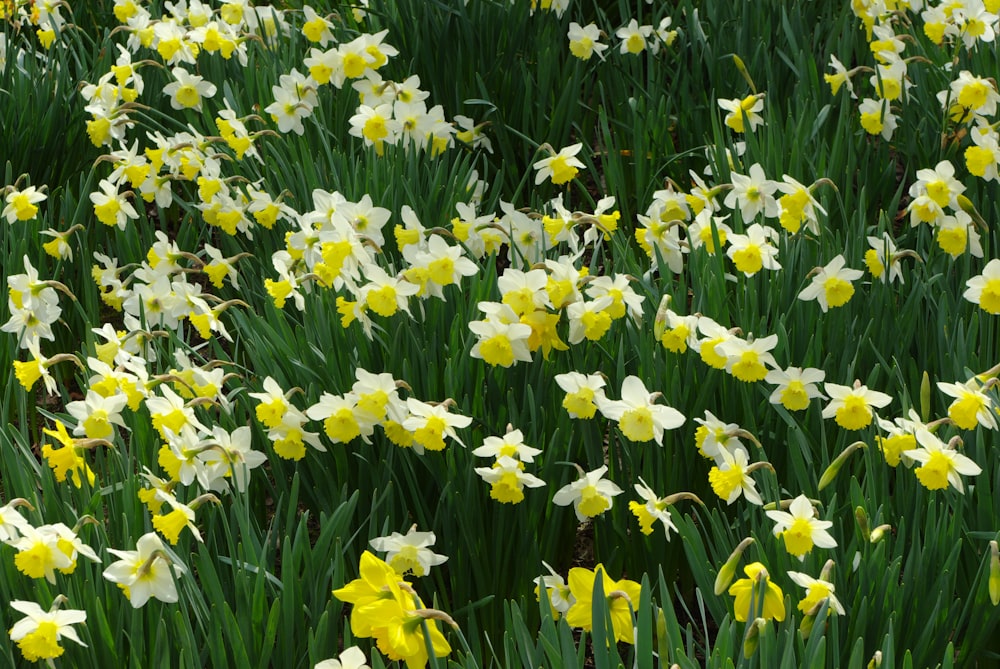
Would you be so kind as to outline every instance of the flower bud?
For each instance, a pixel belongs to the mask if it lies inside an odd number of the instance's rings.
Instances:
[[[720,569],[716,578],[714,588],[715,595],[720,595],[726,591],[731,583],[735,575],[737,564],[745,549],[755,541],[752,537],[747,537],[738,545],[724,564]]]
[[[756,618],[750,625],[745,638],[743,646],[744,657],[748,659],[754,654],[759,644],[759,638],[761,633],[766,628],[767,620],[763,618]]]
[[[1000,604],[1000,548],[998,548],[998,544],[995,540],[990,542],[991,556],[989,576],[988,582],[990,598],[994,606]]]
[[[871,539],[871,533],[869,527],[867,515],[864,509],[859,505],[855,510],[855,518],[859,529],[863,538],[868,543]]]
[[[931,410],[931,387],[928,373],[924,371],[921,382],[920,389],[920,398],[921,420],[925,423],[930,420]]]
[[[865,447],[864,442],[858,441],[848,446],[844,451],[836,457],[827,468],[822,475],[818,485],[818,489],[822,490],[832,482],[847,459],[855,450]]]

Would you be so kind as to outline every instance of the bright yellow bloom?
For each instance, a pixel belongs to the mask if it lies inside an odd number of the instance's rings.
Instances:
[[[761,617],[767,620],[783,621],[785,617],[784,596],[782,590],[770,580],[769,575],[764,565],[758,562],[754,562],[745,567],[744,571],[748,578],[741,579],[732,584],[728,590],[729,594],[735,597],[734,604],[734,617],[737,622],[745,622],[751,618]]]
[[[634,643],[633,622],[633,611],[639,607],[641,588],[639,583],[624,579],[614,581],[608,576],[602,564],[598,564],[594,570],[579,567],[571,569],[568,576],[569,589],[576,600],[566,613],[566,620],[569,625],[591,632],[593,624],[592,616],[595,582],[599,577],[612,623],[614,640],[618,642]]]

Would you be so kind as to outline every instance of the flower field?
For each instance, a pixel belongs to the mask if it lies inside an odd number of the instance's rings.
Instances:
[[[999,0],[467,0],[376,0],[254,3],[249,0],[0,0],[0,235],[7,300],[0,333],[0,621],[0,666],[373,668],[392,667],[992,667],[1000,660],[1000,238]]]

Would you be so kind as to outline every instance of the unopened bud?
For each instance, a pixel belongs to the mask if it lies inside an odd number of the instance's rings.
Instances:
[[[994,606],[1000,604],[1000,549],[996,540],[990,542],[991,556],[989,576],[988,582],[990,598]]]
[[[755,540],[751,537],[747,537],[737,546],[727,560],[720,569],[715,580],[714,591],[716,595],[720,595],[726,591],[731,583],[735,575],[738,562],[746,548],[751,545]]]
[[[891,526],[887,524],[884,524],[877,527],[871,532],[870,541],[872,544],[876,544],[884,538],[886,532],[891,531]]]
[[[413,611],[414,614],[422,618],[430,620],[438,620],[443,622],[456,629],[458,625],[451,616],[444,612],[436,609],[428,609],[417,609]]]
[[[759,644],[759,639],[760,635],[766,627],[767,621],[763,618],[756,618],[748,628],[746,637],[743,646],[744,657],[748,659],[754,654]]]
[[[926,423],[930,420],[931,410],[931,387],[928,372],[924,371],[921,382],[920,389],[920,398],[921,418],[922,422]]]
[[[867,515],[864,509],[859,505],[855,510],[855,518],[859,529],[863,538],[866,542],[870,541],[871,535],[869,527]]]
[[[654,336],[657,341],[661,339],[666,329],[667,313],[671,300],[671,295],[666,294],[662,296],[657,312],[655,316],[653,328]]]
[[[834,480],[846,460],[852,453],[860,448],[864,448],[865,444],[861,441],[857,441],[850,445],[840,454],[835,459],[827,468],[822,475],[818,485],[818,489],[822,490]]]
[[[733,53],[733,60],[736,67],[740,74],[747,82],[751,90],[755,94],[757,94],[757,89],[742,59],[737,55]]]
[[[988,225],[969,198],[962,194],[957,196],[957,201],[961,210],[968,214],[973,221],[982,232],[986,232],[990,229]]]

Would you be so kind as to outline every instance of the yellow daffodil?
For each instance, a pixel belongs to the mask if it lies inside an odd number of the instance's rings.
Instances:
[[[772,582],[764,565],[755,561],[744,568],[744,572],[748,578],[738,580],[730,586],[728,591],[730,595],[734,596],[734,617],[737,622],[745,622],[749,619],[759,617],[769,620],[783,621],[785,617],[784,596],[780,587]]]
[[[593,625],[592,616],[595,582],[599,578],[611,619],[614,639],[618,642],[634,643],[633,610],[639,606],[641,587],[639,583],[624,579],[614,581],[607,575],[604,566],[599,564],[592,570],[580,567],[570,569],[568,577],[569,590],[576,600],[566,613],[566,621],[572,627],[577,627],[589,632]]]

